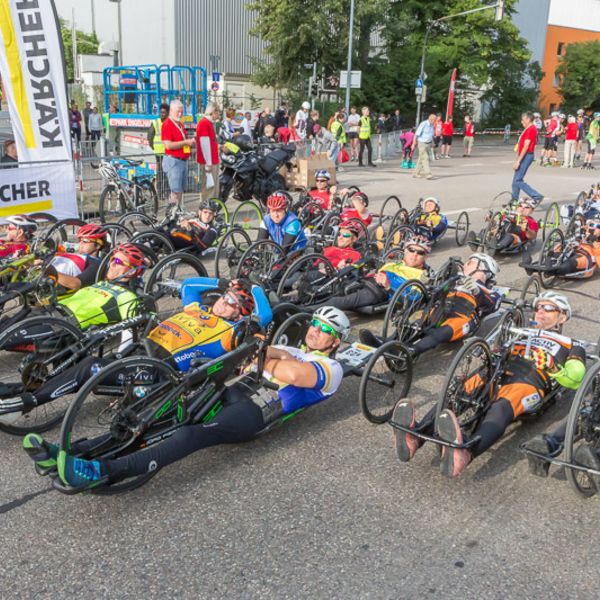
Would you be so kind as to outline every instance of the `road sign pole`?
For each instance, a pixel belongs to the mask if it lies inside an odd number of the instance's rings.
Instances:
[[[349,114],[350,102],[351,75],[352,63],[353,32],[354,10],[354,0],[351,0],[350,7],[349,33],[348,46],[347,71],[347,80],[345,100],[345,110],[346,114]]]

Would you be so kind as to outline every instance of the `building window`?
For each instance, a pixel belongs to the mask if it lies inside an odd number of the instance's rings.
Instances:
[[[559,42],[557,46],[557,56],[562,56],[564,48],[564,44],[563,42]]]
[[[555,103],[551,103],[549,107],[549,114],[550,114],[556,110],[556,105]]]

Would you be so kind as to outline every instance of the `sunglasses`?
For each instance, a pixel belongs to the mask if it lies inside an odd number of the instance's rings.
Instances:
[[[329,181],[326,179],[316,179],[316,180],[317,183],[321,182],[325,182],[325,183]]]
[[[559,312],[559,310],[556,306],[549,304],[538,304],[535,308],[535,312],[542,311],[547,313],[558,312]]]
[[[344,232],[339,232],[338,235],[338,237],[349,238],[353,237],[353,234],[349,232],[342,233]]]
[[[121,265],[126,267],[130,269],[134,267],[132,265],[126,261],[125,261],[118,257],[114,257],[111,259],[111,263],[117,265]]]
[[[427,253],[423,250],[412,248],[411,249],[410,247],[405,250],[408,252],[416,254],[420,256],[425,256]]]
[[[85,238],[81,238],[78,240],[82,243],[96,243],[100,246],[102,242],[100,240],[96,239]]]
[[[228,305],[233,306],[239,307],[240,306],[240,302],[236,296],[229,292],[227,292],[227,293],[223,295],[223,298]]]
[[[318,329],[322,332],[331,335],[336,338],[339,338],[339,334],[329,325],[315,318],[311,322],[311,326]]]

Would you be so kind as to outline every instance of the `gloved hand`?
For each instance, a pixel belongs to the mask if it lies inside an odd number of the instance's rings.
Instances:
[[[471,277],[466,277],[462,283],[462,288],[467,292],[475,296],[479,294],[481,290],[479,286],[475,280]]]

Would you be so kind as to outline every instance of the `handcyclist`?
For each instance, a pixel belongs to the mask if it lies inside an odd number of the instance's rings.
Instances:
[[[267,351],[262,377],[270,382],[268,387],[257,386],[253,378],[244,378],[228,388],[225,393],[223,407],[210,422],[182,426],[169,437],[156,444],[116,459],[86,460],[73,456],[82,453],[98,440],[84,441],[75,445],[70,455],[33,433],[24,438],[24,448],[35,462],[46,467],[57,465],[59,478],[66,484],[79,489],[92,486],[101,479],[110,483],[145,473],[152,469],[165,467],[201,449],[221,444],[249,441],[268,429],[269,425],[300,410],[328,399],[336,392],[343,378],[343,367],[333,357],[340,343],[348,337],[351,325],[344,313],[332,307],[322,307],[315,312],[305,337],[305,344],[301,349],[283,346],[270,346]]]
[[[471,439],[479,438],[477,442],[469,448],[442,447],[441,472],[450,478],[460,475],[470,463],[500,439],[509,425],[522,414],[536,410],[554,383],[569,389],[577,389],[585,376],[585,350],[581,344],[562,334],[562,327],[571,317],[571,308],[565,296],[552,292],[544,292],[534,300],[534,322],[527,335],[520,338],[514,343],[511,356],[507,360],[490,408],[472,435]],[[456,415],[450,410],[443,410],[434,423],[435,407],[417,425],[414,404],[409,400],[400,400],[394,409],[392,421],[411,429],[417,429],[430,435],[435,431],[441,440],[463,446],[465,440]],[[398,457],[403,462],[410,460],[423,443],[419,438],[395,429],[395,440]],[[485,384],[476,373],[465,384],[465,388],[480,388]]]
[[[174,227],[169,231],[169,235],[176,249],[185,249],[191,246],[195,247],[201,252],[207,249],[213,244],[217,237],[218,233],[214,225],[214,220],[216,212],[216,205],[209,199],[201,202],[198,211],[197,217],[183,219]]]
[[[439,201],[433,197],[428,197],[423,202],[423,212],[419,217],[416,224],[419,229],[427,231],[429,239],[434,240],[444,233],[448,226],[447,218],[444,215],[440,214],[441,206]]]
[[[291,203],[288,194],[284,192],[275,192],[268,197],[267,202],[268,214],[264,215],[262,219],[258,235],[258,241],[270,239],[282,247],[287,253],[301,250],[307,246],[307,240],[300,221],[296,215],[290,209]]]
[[[309,200],[317,202],[322,210],[329,210],[337,193],[337,186],[333,185],[330,185],[331,175],[327,170],[318,170],[315,174],[315,183],[316,187],[312,189],[308,192]]]
[[[473,333],[478,327],[484,317],[497,311],[500,305],[501,295],[491,289],[499,271],[499,267],[493,258],[483,253],[475,253],[468,258],[463,267],[463,276],[448,293],[441,308],[437,307],[433,310],[439,315],[436,322],[424,329],[418,341],[409,347],[409,351],[415,356],[437,347],[441,344],[460,340]],[[361,330],[360,335],[361,341],[371,346],[378,347],[385,341],[395,340],[395,334],[387,340],[383,340],[368,330]]]
[[[272,320],[272,312],[266,296],[260,287],[246,285],[237,281],[230,282],[228,286],[224,281],[210,278],[192,278],[183,282],[181,289],[183,311],[160,323],[149,332],[147,345],[153,356],[166,360],[181,371],[188,371],[193,359],[215,358],[233,349],[242,333],[236,324],[254,311],[258,317],[260,325],[265,326]],[[44,404],[62,396],[76,392],[94,374],[114,360],[114,356],[110,357],[89,356],[44,382],[34,393],[20,391],[16,384],[0,384],[0,397],[3,392],[21,395],[0,401],[0,423],[7,423],[16,420],[27,410]],[[210,309],[202,304],[202,293],[224,287],[222,293]],[[135,352],[140,345],[132,342],[118,349],[121,358]]]
[[[367,275],[362,281],[362,286],[357,290],[343,295],[331,297],[325,304],[334,306],[342,310],[354,310],[369,306],[385,303],[403,283],[410,279],[416,279],[425,280],[432,273],[426,263],[426,259],[431,250],[431,243],[423,236],[413,236],[406,242],[404,255],[402,260],[389,262],[380,267],[376,273]]]
[[[373,216],[368,210],[369,198],[364,192],[355,192],[350,199],[353,206],[343,209],[341,216],[342,220],[348,220],[354,218],[359,218],[367,227],[372,224]]]
[[[358,262],[362,259],[362,254],[354,247],[362,231],[357,223],[352,221],[343,221],[339,227],[335,244],[324,248],[322,253],[332,264],[337,270]]]
[[[16,258],[29,252],[30,243],[37,229],[37,224],[32,220],[23,215],[17,215],[6,217],[7,225],[6,239],[0,241],[0,258],[11,257]]]

